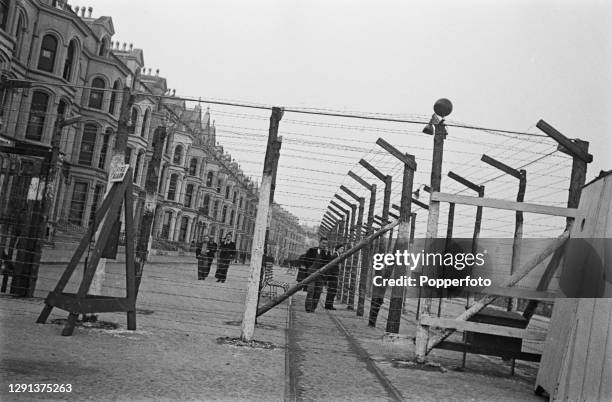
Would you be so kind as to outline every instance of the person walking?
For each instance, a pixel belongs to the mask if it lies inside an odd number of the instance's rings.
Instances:
[[[214,253],[216,252],[217,246],[214,241],[210,240],[208,236],[205,236],[202,242],[197,242],[195,251],[198,264],[198,280],[205,280],[209,274],[212,261],[214,257]]]
[[[325,309],[330,310],[336,310],[333,305],[333,303],[337,293],[338,284],[339,268],[339,264],[335,264],[330,270],[326,272],[324,280],[325,282],[326,290]],[[336,258],[341,255],[344,251],[344,245],[338,243],[335,247],[329,259],[332,260]]]
[[[215,275],[217,282],[225,283],[226,278],[229,267],[230,261],[232,261],[235,256],[236,250],[236,244],[232,240],[232,232],[228,232],[219,246],[219,252],[217,268]]]
[[[315,272],[330,261],[330,254],[327,249],[328,243],[327,238],[322,237],[319,242],[319,246],[311,248],[300,258],[302,264],[307,268],[298,273],[298,278],[304,279],[311,274]],[[317,307],[324,283],[324,275],[321,275],[307,285],[307,295],[305,303],[305,308],[306,312],[313,313]]]
[[[206,255],[202,254],[202,248],[206,249],[206,243],[202,242],[196,242],[195,249],[195,253],[197,261],[197,279],[199,280],[203,280],[207,277],[204,275],[205,263],[205,256]]]

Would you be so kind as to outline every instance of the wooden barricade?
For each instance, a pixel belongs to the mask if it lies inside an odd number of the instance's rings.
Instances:
[[[45,323],[53,308],[56,307],[69,312],[68,320],[62,332],[64,336],[71,336],[79,314],[86,314],[106,312],[127,312],[127,326],[129,330],[136,330],[136,274],[134,260],[133,216],[132,171],[130,167],[120,181],[115,182],[100,207],[96,212],[94,222],[83,237],[54,290],[50,292],[45,300],[45,305],[36,323]],[[107,245],[118,240],[112,238],[113,228],[119,218],[122,205],[124,205],[125,229],[126,278],[126,298],[88,294],[98,263]],[[77,293],[67,293],[63,291],[77,267],[81,258],[102,221],[100,232],[94,246]]]

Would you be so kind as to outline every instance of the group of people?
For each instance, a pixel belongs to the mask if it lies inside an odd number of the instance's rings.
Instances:
[[[336,310],[333,305],[337,292],[338,284],[339,266],[336,264],[323,274],[319,276],[313,281],[303,287],[307,293],[305,305],[306,312],[313,313],[318,305],[321,294],[324,286],[327,291],[325,301],[325,309],[330,310]],[[302,281],[307,277],[329,263],[344,252],[344,245],[340,244],[336,245],[333,251],[328,249],[328,238],[322,237],[319,241],[319,246],[311,248],[303,255],[299,258],[300,264],[297,277],[297,283]]]
[[[236,257],[236,244],[232,240],[232,233],[230,232],[221,240],[219,245],[212,239],[205,235],[203,242],[197,243],[195,252],[198,262],[197,267],[198,280],[204,280],[208,277],[215,254],[218,252],[217,263],[217,268],[215,274],[217,282],[225,283],[230,263]]]

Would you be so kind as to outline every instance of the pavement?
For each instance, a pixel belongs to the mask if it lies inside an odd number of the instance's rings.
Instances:
[[[223,337],[239,337],[248,271],[247,265],[232,265],[225,283],[217,283],[211,275],[206,281],[197,281],[195,258],[174,258],[172,263],[158,262],[146,265],[137,305],[137,331],[126,330],[126,316],[122,313],[99,313],[99,320],[119,325],[117,329],[89,329],[77,326],[71,338],[60,335],[63,326],[52,321],[68,317],[65,311],[54,309],[46,324],[35,324],[36,319],[43,306],[43,298],[21,299],[0,295],[0,351],[0,400],[219,400],[242,400],[275,401],[284,399],[285,367],[285,330],[287,322],[287,306],[280,306],[259,320],[254,339],[271,344],[273,349],[244,347],[220,343]],[[48,383],[72,385],[72,393],[9,393],[8,384]],[[109,261],[104,286],[105,295],[124,295],[124,265]],[[44,265],[40,267],[38,297],[53,287],[64,267],[57,265]],[[67,291],[74,291],[81,276],[76,271]]]
[[[99,313],[99,319],[114,325],[116,329],[77,327],[72,337],[61,337],[62,325],[53,322],[67,318],[67,312],[54,309],[47,324],[35,324],[36,319],[43,306],[43,298],[54,286],[67,261],[58,253],[40,267],[36,298],[23,299],[0,295],[0,400],[224,400],[272,401],[281,400],[320,401],[435,400],[539,400],[532,392],[538,365],[518,362],[515,376],[510,376],[510,364],[496,358],[468,354],[466,369],[460,369],[461,353],[435,350],[428,357],[438,365],[419,366],[413,365],[416,301],[409,299],[402,320],[399,336],[390,338],[384,334],[387,300],[380,313],[377,328],[367,327],[367,320],[338,302],[336,311],[325,311],[321,305],[313,315],[304,311],[304,292],[299,292],[286,302],[259,318],[254,338],[266,347],[254,348],[223,343],[224,337],[239,338],[248,272],[247,265],[232,265],[225,284],[214,282],[214,263],[211,275],[205,282],[196,280],[196,260],[190,256],[172,255],[152,255],[145,269],[137,306],[137,331],[127,331],[125,313]],[[124,294],[124,266],[120,255],[118,261],[108,263],[103,294],[118,296]],[[9,393],[8,384],[32,384],[36,383],[72,384],[72,393]],[[294,283],[295,273],[287,273],[284,268],[274,267],[274,279]],[[66,291],[75,291],[82,273],[77,270]],[[444,309],[451,315],[463,307],[449,302]],[[366,302],[365,311],[367,316],[370,304]]]

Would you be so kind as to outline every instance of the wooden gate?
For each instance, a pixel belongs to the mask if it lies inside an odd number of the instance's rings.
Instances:
[[[49,171],[50,149],[45,147],[18,142],[13,146],[0,146],[0,266],[2,274],[1,292],[6,292],[11,277],[10,293],[17,296],[32,297],[35,289],[41,252],[41,242],[46,225],[45,204]]]

